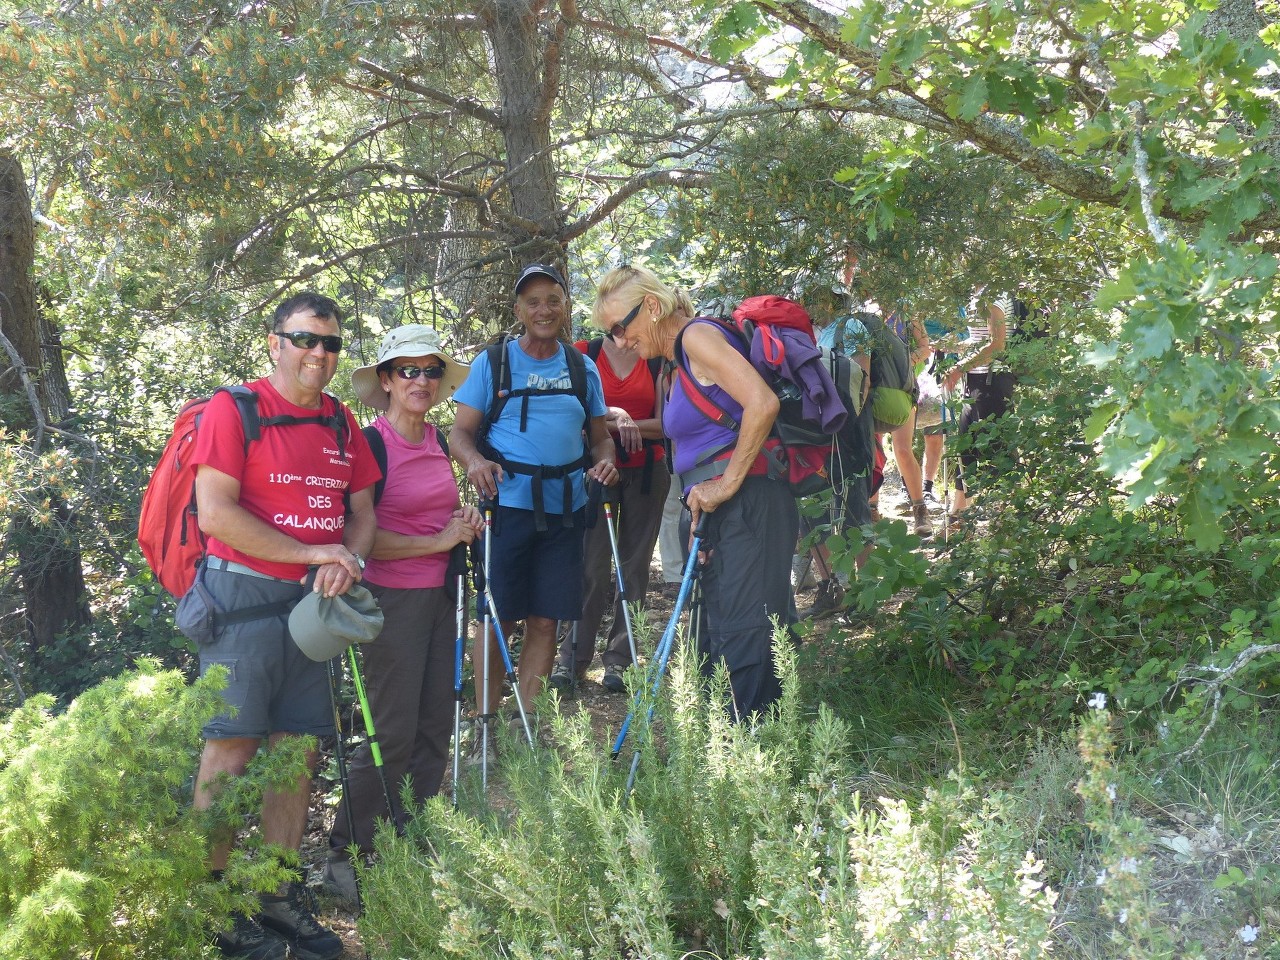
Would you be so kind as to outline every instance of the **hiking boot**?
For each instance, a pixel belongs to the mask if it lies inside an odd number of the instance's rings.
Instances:
[[[601,683],[606,690],[616,693],[626,693],[626,686],[624,675],[627,668],[622,665],[606,665]]]
[[[913,532],[922,539],[927,539],[933,536],[934,528],[928,516],[928,506],[923,499],[911,502],[913,522]]]
[[[347,857],[329,859],[325,864],[322,872],[321,887],[328,894],[350,906],[354,907],[360,903],[355,867]]]
[[[288,885],[284,894],[279,896],[261,895],[262,912],[258,915],[259,922],[265,927],[278,933],[288,941],[294,954],[302,960],[337,960],[344,951],[343,943],[338,936],[317,922],[307,896],[300,883],[295,882]]]
[[[843,590],[840,585],[835,579],[831,578],[820,582],[817,588],[814,603],[799,615],[804,619],[818,617],[843,610]]]
[[[485,760],[486,751],[484,747],[484,739],[481,726],[477,723],[473,733],[474,739],[464,762],[470,767],[480,767]],[[497,763],[497,756],[496,731],[491,728],[489,732],[487,747],[487,767],[493,769]]]
[[[565,697],[572,689],[574,684],[572,672],[567,666],[557,663],[547,680],[547,685]]]
[[[285,960],[288,950],[286,944],[281,940],[265,931],[256,919],[242,914],[236,914],[233,919],[233,925],[230,931],[216,935],[215,943],[224,956],[246,960]]]

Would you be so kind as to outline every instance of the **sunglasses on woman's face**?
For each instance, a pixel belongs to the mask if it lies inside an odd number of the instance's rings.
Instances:
[[[634,321],[640,310],[644,305],[644,298],[635,307],[630,310],[620,322],[613,324],[609,331],[611,336],[615,338],[623,338],[629,325]]]
[[[403,380],[412,381],[422,376],[429,380],[438,380],[443,378],[446,368],[442,365],[432,365],[421,367],[414,365],[392,367],[394,374]]]
[[[331,353],[337,353],[341,351],[343,343],[342,337],[338,335],[322,335],[307,331],[295,331],[289,332],[275,331],[276,336],[286,339],[296,347],[305,351],[312,350],[318,343],[323,345],[326,352]]]

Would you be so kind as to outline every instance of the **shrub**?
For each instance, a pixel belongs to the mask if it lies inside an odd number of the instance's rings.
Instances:
[[[611,762],[583,716],[568,721],[553,710],[556,748],[533,751],[508,743],[501,763],[503,800],[487,809],[466,793],[463,812],[436,798],[411,822],[404,838],[385,828],[376,841],[380,862],[367,871],[361,933],[374,957],[678,957],[694,950],[707,957],[811,957],[1038,956],[1048,938],[1054,897],[1035,880],[1036,867],[1000,807],[963,790],[932,794],[916,813],[897,801],[865,805],[852,787],[849,728],[824,709],[802,718],[792,655],[786,642],[775,645],[785,682],[783,700],[759,723],[731,725],[723,708],[724,676],[707,686],[686,653],[673,661],[657,707],[659,727],[640,722],[632,732],[642,757],[633,793],[623,794],[628,764]]]
[[[283,876],[275,859],[236,858],[226,884],[212,882],[207,865],[210,832],[214,825],[241,825],[244,811],[258,806],[265,783],[296,777],[301,765],[301,750],[278,751],[257,766],[271,771],[243,777],[206,818],[190,808],[190,779],[196,765],[201,726],[225,707],[219,695],[225,674],[215,670],[188,687],[181,674],[145,661],[139,668],[90,688],[57,716],[47,695],[34,697],[0,723],[0,958],[36,960],[199,957],[207,949],[210,925],[249,903],[241,889],[273,887]]]

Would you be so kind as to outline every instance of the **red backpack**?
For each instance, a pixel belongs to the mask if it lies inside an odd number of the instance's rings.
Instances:
[[[831,488],[829,465],[833,438],[847,415],[830,375],[825,373],[829,408],[833,402],[842,412],[824,426],[804,415],[805,385],[784,375],[786,344],[774,330],[779,327],[798,331],[816,346],[816,338],[809,314],[799,303],[777,295],[748,297],[733,312],[734,324],[712,317],[724,328],[737,336],[743,352],[750,359],[756,342],[766,368],[760,372],[780,399],[780,410],[764,449],[770,460],[770,474],[786,480],[794,496],[805,496]],[[688,371],[679,337],[676,346],[677,370],[685,393],[695,408],[710,419],[736,432],[741,425],[720,408]],[[687,475],[682,474],[682,482],[715,470],[714,461],[727,460],[731,449],[712,452]]]
[[[333,412],[326,416],[297,417],[286,415],[261,419],[258,410],[258,394],[245,385],[219,387],[212,395],[191,400],[182,407],[141,500],[138,530],[138,541],[145,559],[160,583],[174,596],[181,597],[189,590],[205,553],[206,537],[199,528],[195,490],[196,466],[190,462],[203,411],[218,392],[229,392],[235,400],[244,432],[246,452],[250,442],[261,437],[261,427],[309,423],[333,426],[341,452],[345,449],[347,422],[341,405],[332,396]]]

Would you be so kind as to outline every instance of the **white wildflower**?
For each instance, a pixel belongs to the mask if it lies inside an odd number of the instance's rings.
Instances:
[[[1099,871],[1096,877],[1095,884],[1096,886],[1100,886],[1104,885],[1107,879],[1107,871],[1104,869]]]
[[[1107,695],[1102,692],[1095,692],[1089,699],[1087,704],[1089,708],[1096,710],[1102,710],[1106,709],[1107,699]]]
[[[1126,857],[1121,860],[1117,867],[1120,872],[1131,874],[1136,874],[1138,871],[1138,862],[1136,858],[1132,857]]]
[[[1127,923],[1128,916],[1128,912],[1127,908],[1121,910],[1119,914],[1117,919],[1119,924],[1123,925]]]
[[[1106,789],[1109,798],[1113,803],[1117,797],[1117,790],[1115,784],[1108,784]]]
[[[1238,930],[1238,935],[1242,942],[1247,943],[1252,943],[1256,941],[1260,932],[1259,927],[1247,924]]]

